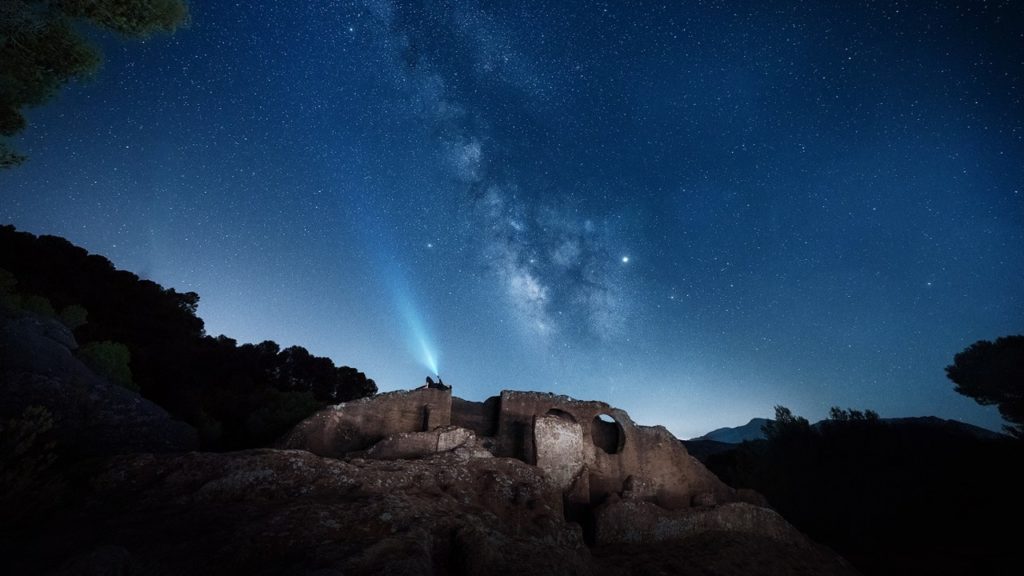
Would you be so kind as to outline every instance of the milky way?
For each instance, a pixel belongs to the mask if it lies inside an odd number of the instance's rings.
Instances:
[[[887,416],[935,414],[997,427],[998,415],[956,395],[942,372],[955,353],[975,340],[1024,332],[1024,17],[1015,3],[789,2],[250,2],[193,2],[193,22],[177,34],[140,43],[99,36],[108,62],[92,81],[71,85],[52,103],[31,111],[29,128],[17,144],[32,161],[0,176],[0,220],[31,232],[58,234],[164,285],[201,293],[200,312],[211,334],[300,345],[367,372],[386,390],[419,385],[432,362],[461,396],[479,400],[505,388],[538,389],[607,401],[684,436],[770,414],[776,403],[816,420],[833,404],[874,409]]]

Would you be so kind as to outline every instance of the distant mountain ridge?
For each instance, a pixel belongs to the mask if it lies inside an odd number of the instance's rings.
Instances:
[[[724,427],[709,432],[702,436],[691,439],[692,441],[707,440],[729,444],[738,444],[750,440],[754,440],[765,439],[762,427],[771,420],[764,418],[752,418],[749,422],[741,426],[735,427]]]
[[[1006,439],[1010,436],[974,425],[954,420],[945,419],[933,416],[924,416],[920,417],[883,418],[881,421],[889,424],[905,426],[917,426],[946,427],[953,430],[959,431],[979,439],[985,440]],[[813,426],[820,426],[820,422]]]
[[[686,442],[699,442],[708,441],[725,444],[739,444],[745,441],[761,440],[765,439],[763,426],[772,420],[765,418],[753,418],[746,424],[736,427],[723,427],[691,439]],[[919,426],[946,427],[959,431],[976,438],[990,440],[1006,437],[1005,435],[985,428],[954,420],[943,419],[935,416],[918,417],[882,418],[879,422],[902,426]],[[815,429],[827,421],[821,420],[812,425]]]

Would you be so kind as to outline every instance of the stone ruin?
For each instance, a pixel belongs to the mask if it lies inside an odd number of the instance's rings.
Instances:
[[[548,393],[505,391],[480,403],[454,397],[449,389],[423,388],[415,390],[391,392],[327,408],[302,421],[281,442],[281,448],[303,449],[327,458],[412,459],[453,451],[468,458],[489,457],[513,458],[542,469],[553,487],[562,492],[565,518],[585,526],[592,540],[603,542],[649,542],[677,536],[680,531],[713,529],[719,525],[732,527],[749,524],[745,529],[765,533],[788,533],[791,528],[778,515],[764,507],[758,494],[730,488],[709,471],[663,426],[637,426],[625,412],[598,401],[583,401]],[[693,515],[695,510],[715,510],[715,514]]]

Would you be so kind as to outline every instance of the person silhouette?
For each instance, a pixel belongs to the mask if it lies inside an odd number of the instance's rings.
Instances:
[[[436,383],[431,377],[427,376],[425,380],[427,382],[419,389],[432,389],[447,390],[451,389],[450,386],[445,385],[439,376],[437,376],[438,379]]]

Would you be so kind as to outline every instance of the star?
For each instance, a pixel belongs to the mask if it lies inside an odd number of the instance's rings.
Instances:
[[[621,261],[623,264],[627,264],[631,261],[630,260],[629,256],[622,256]]]

